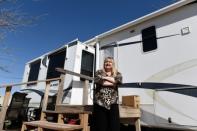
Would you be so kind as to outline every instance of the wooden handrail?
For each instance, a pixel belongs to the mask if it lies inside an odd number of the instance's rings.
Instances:
[[[95,79],[92,77],[91,77],[81,74],[67,70],[60,68],[56,68],[56,72],[57,71],[63,74],[68,74],[80,77],[81,78],[83,78],[87,80],[91,80],[91,81]]]
[[[9,86],[13,87],[14,86],[18,86],[23,85],[36,83],[43,82],[50,82],[51,81],[60,80],[59,76],[58,78],[47,79],[45,80],[40,80],[28,82],[18,83],[8,84],[0,85],[0,88],[4,88]]]
[[[43,82],[47,82],[51,81],[60,80],[59,76],[58,78],[55,78],[43,80],[32,81],[28,82],[16,83],[10,84],[6,84],[0,85],[0,88],[4,88],[9,86],[13,87],[14,86],[18,86],[23,85],[36,83]],[[56,72],[57,71],[63,74],[68,74],[80,77],[81,78],[83,78],[87,80],[95,80],[93,79],[95,78],[91,77],[81,74],[67,70],[65,70],[61,68],[56,68]]]
[[[12,87],[17,86],[19,86],[29,84],[42,82],[46,82],[45,93],[43,101],[42,110],[46,110],[48,98],[49,91],[50,85],[50,81],[60,80],[60,86],[58,90],[61,90],[57,92],[60,98],[58,98],[57,104],[61,103],[61,99],[64,85],[64,82],[65,74],[68,74],[80,77],[81,78],[85,79],[85,82],[83,90],[83,98],[82,103],[85,105],[89,104],[88,103],[88,89],[89,81],[92,80],[90,81],[94,80],[93,77],[91,77],[77,73],[67,70],[66,70],[59,68],[55,69],[62,74],[60,78],[55,78],[43,80],[40,80],[28,82],[18,83],[8,84],[0,85],[0,88],[6,88],[4,101],[3,104],[2,110],[0,114],[1,114],[0,125],[0,130],[4,129],[3,128],[5,118],[7,110],[9,100],[11,95],[11,91]],[[42,120],[44,116],[42,112],[41,117]]]
[[[6,115],[6,114],[8,107],[9,102],[11,95],[11,91],[12,87],[17,86],[29,84],[41,82],[46,82],[45,94],[43,102],[44,103],[43,106],[46,111],[46,105],[48,104],[46,104],[48,100],[48,94],[50,86],[50,82],[52,81],[59,80],[61,83],[62,79],[63,78],[53,78],[51,79],[42,80],[27,82],[20,83],[10,84],[0,85],[0,88],[5,88],[6,90],[5,89],[5,94],[3,102],[2,109],[0,113],[0,130],[3,130],[4,122]]]

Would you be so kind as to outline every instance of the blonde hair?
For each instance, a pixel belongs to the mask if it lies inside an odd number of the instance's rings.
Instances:
[[[112,76],[115,77],[116,76],[118,71],[117,71],[113,57],[107,57],[104,59],[103,68],[103,69],[105,73],[104,65],[107,60],[112,60]]]

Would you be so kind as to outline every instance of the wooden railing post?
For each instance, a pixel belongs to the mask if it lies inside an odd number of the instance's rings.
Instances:
[[[88,105],[88,92],[89,80],[85,80],[83,91],[83,105]]]
[[[136,131],[141,131],[140,118],[137,118],[135,121],[135,125]]]
[[[7,86],[6,89],[4,98],[1,112],[0,119],[0,130],[3,130],[4,122],[6,115],[7,110],[10,98],[12,86]]]
[[[80,120],[80,125],[82,125],[83,129],[82,131],[89,131],[88,127],[89,129],[88,124],[88,115],[90,114],[81,114],[79,115],[81,122]]]
[[[39,119],[44,120],[45,118],[45,114],[42,112],[45,111],[47,109],[48,97],[50,89],[50,81],[46,81],[46,84],[44,98],[42,104],[42,109],[41,118]]]
[[[58,90],[57,95],[56,104],[61,104],[62,102],[63,95],[64,91],[63,93],[64,85],[65,74],[61,74],[60,79],[59,87]]]

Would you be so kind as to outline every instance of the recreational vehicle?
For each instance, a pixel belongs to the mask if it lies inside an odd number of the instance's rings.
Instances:
[[[120,104],[122,96],[127,95],[139,95],[141,98],[142,125],[147,126],[159,127],[178,128],[187,130],[190,129],[197,130],[197,117],[196,113],[197,107],[197,51],[196,53],[197,47],[197,0],[182,0],[173,4],[147,15],[106,32],[82,43],[77,40],[66,45],[52,52],[47,53],[40,57],[27,63],[25,69],[23,82],[40,79],[50,78],[59,76],[59,74],[50,73],[58,66],[75,72],[93,76],[94,69],[96,70],[102,67],[104,58],[110,56],[114,58],[116,62],[118,70],[123,74],[123,83],[119,89],[119,98]],[[82,97],[82,91],[80,86],[84,82],[78,78],[67,76],[66,75],[64,89],[67,91],[64,102],[70,104],[81,104],[79,97]],[[33,85],[28,85],[28,88],[43,90],[44,85],[35,84]],[[92,104],[92,85],[89,90],[88,104]],[[56,86],[58,83],[53,82],[51,86]],[[23,87],[23,89],[27,89],[27,87]]]
[[[23,82],[28,82],[40,80],[56,78],[60,77],[60,73],[56,72],[55,68],[61,68],[69,70],[74,72],[83,74],[89,76],[93,77],[94,59],[95,49],[86,45],[82,44],[79,40],[75,40],[74,41],[67,43],[63,46],[53,51],[47,53],[31,61],[26,64],[24,73]],[[67,74],[65,78],[64,89],[64,97],[63,102],[66,104],[82,104],[82,96],[83,92],[82,88],[84,83],[80,78],[68,75]],[[27,92],[28,94],[27,98],[28,97],[32,98],[30,102],[30,106],[37,107],[41,106],[40,105],[41,100],[44,95],[45,85],[45,83],[35,83],[37,82],[22,87],[22,91]],[[50,83],[50,94],[51,98],[50,100],[51,102],[55,101],[59,84],[58,81],[54,81]],[[93,96],[89,96],[89,98],[88,102],[91,104],[92,102],[91,97]],[[90,88],[89,91],[90,93],[92,88]],[[79,99],[74,99],[77,98]]]

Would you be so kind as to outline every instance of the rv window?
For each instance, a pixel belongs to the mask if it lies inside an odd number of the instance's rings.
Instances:
[[[60,77],[61,73],[58,72],[54,69],[59,68],[64,68],[65,59],[66,55],[65,57],[66,53],[66,48],[63,49],[58,51],[50,55],[49,56],[49,63],[47,73],[47,79]]]
[[[145,29],[142,30],[142,37],[143,51],[146,52],[151,51],[157,49],[157,44],[156,31],[155,26],[150,26],[152,27],[149,27]]]
[[[38,60],[30,64],[30,70],[28,78],[28,82],[33,81],[34,81],[38,80],[38,76],[40,67],[41,59]]]
[[[91,53],[84,50],[82,52],[81,69],[81,74],[89,76],[91,76],[92,78],[93,74],[93,69],[94,55]]]

